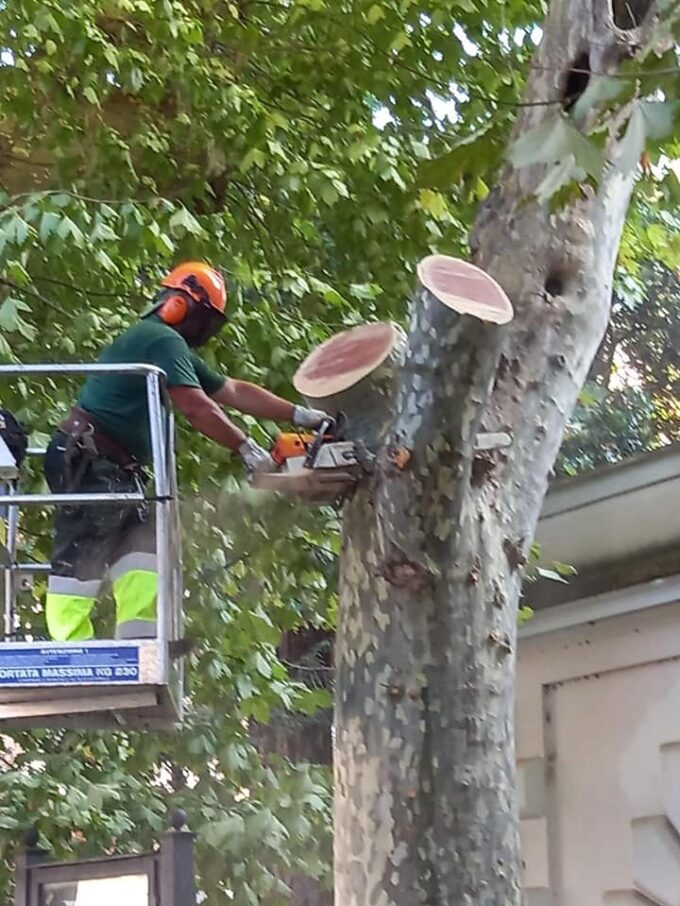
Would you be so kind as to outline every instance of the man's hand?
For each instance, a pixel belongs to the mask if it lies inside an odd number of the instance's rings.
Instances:
[[[295,426],[311,429],[319,428],[323,421],[329,419],[333,421],[332,417],[327,413],[321,410],[307,408],[296,405],[293,410],[292,421]]]
[[[249,473],[270,472],[276,470],[276,465],[270,454],[250,438],[246,438],[239,446],[238,451]]]

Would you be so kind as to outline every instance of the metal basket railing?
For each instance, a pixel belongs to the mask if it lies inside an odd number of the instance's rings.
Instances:
[[[157,619],[157,641],[166,643],[179,639],[182,633],[182,579],[180,523],[179,519],[174,438],[174,421],[171,408],[165,399],[165,373],[159,368],[146,364],[92,364],[38,364],[0,365],[0,378],[55,377],[70,375],[111,374],[137,374],[145,377],[152,458],[150,492],[53,494],[49,493],[22,493],[20,489],[21,476],[0,478],[5,493],[0,493],[0,522],[4,522],[4,606],[3,637],[6,642],[14,639],[21,630],[18,620],[17,601],[18,579],[23,575],[50,571],[50,563],[21,562],[17,559],[22,508],[35,506],[48,507],[110,505],[144,502],[155,508],[156,551],[158,574]],[[42,456],[45,450],[29,447],[27,456]]]

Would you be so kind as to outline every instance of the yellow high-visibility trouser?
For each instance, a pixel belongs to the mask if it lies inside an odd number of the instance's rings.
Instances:
[[[122,556],[109,570],[116,607],[116,639],[153,638],[156,634],[156,607],[157,585],[156,555],[140,552],[131,552]],[[52,638],[58,641],[73,641],[90,639],[94,637],[91,615],[103,580],[84,581],[74,578],[53,575],[49,578],[46,602],[46,615],[48,630]]]

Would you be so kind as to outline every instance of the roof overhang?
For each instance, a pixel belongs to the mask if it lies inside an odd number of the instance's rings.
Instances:
[[[656,451],[576,477],[555,481],[546,497],[536,536],[543,562],[558,561],[574,566],[579,573],[565,587],[551,582],[540,582],[531,589],[530,598],[538,591],[538,603],[556,603],[589,594],[599,593],[680,572],[680,445],[672,445]]]

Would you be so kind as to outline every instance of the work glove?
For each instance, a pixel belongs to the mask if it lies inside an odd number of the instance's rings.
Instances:
[[[250,438],[246,438],[238,447],[238,452],[249,473],[271,472],[276,470],[276,464],[268,452]]]
[[[322,410],[308,408],[296,405],[293,410],[292,423],[296,426],[309,429],[315,429],[319,427],[323,421],[329,419],[333,421],[332,417],[327,413]]]

